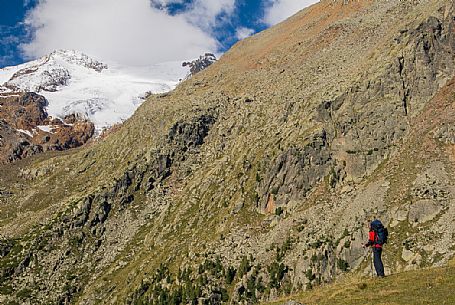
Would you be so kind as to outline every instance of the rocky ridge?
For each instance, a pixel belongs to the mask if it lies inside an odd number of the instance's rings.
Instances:
[[[186,78],[187,79],[196,74],[207,68],[211,65],[217,61],[217,59],[215,55],[211,53],[204,53],[206,54],[200,56],[199,58],[189,62],[183,62],[182,65],[183,67],[187,67],[191,68]]]

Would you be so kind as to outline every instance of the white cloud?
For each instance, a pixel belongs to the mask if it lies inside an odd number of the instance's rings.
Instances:
[[[235,7],[235,0],[196,0],[187,12],[171,17],[166,10],[161,10],[151,5],[150,0],[43,0],[29,13],[25,22],[34,32],[34,38],[30,43],[22,45],[23,53],[30,58],[35,58],[46,54],[56,49],[76,49],[94,56],[101,60],[114,61],[127,65],[144,65],[160,62],[195,58],[205,52],[216,52],[218,44],[209,31],[218,16],[223,13],[229,14],[233,12]],[[156,0],[163,5],[181,2],[181,0]]]
[[[192,4],[192,8],[185,14],[189,21],[193,23],[206,30],[209,30],[215,25],[216,19],[220,14],[224,14],[228,16],[234,12],[235,8],[235,0],[195,0]]]
[[[319,1],[315,0],[271,0],[271,2],[267,8],[266,7],[265,13],[264,22],[269,25],[274,25],[286,19],[304,8],[309,6]]]
[[[236,37],[239,41],[240,40],[244,39],[250,36],[255,33],[255,30],[253,29],[248,28],[244,27],[240,27],[236,29]]]
[[[184,0],[151,0],[151,3],[155,5],[155,4],[160,5],[164,7],[171,4],[179,4],[184,3]]]
[[[192,24],[197,26],[207,31],[211,32],[213,27],[217,21],[217,17],[223,14],[226,16],[230,16],[234,12],[235,8],[236,0],[194,0],[191,2],[187,3],[188,7],[181,15]],[[183,4],[187,0],[151,0],[154,5],[164,10],[167,10],[168,6],[174,4]]]

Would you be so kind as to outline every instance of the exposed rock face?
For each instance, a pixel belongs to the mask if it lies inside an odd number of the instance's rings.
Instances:
[[[443,208],[443,206],[434,201],[428,200],[421,200],[411,204],[408,216],[409,218],[409,222],[415,225],[418,223],[422,223],[433,220],[441,211]]]
[[[0,99],[0,118],[12,127],[17,129],[30,130],[39,125],[43,125],[47,115],[45,108],[47,105],[47,100],[43,97],[35,93],[29,92],[31,93],[15,94],[10,94],[2,95]]]
[[[332,161],[326,132],[323,130],[309,138],[309,143],[301,149],[294,147],[289,149],[277,158],[270,172],[266,175],[259,193],[261,197],[267,200],[261,208],[265,208],[265,204],[269,201],[270,196],[276,197],[276,205],[282,205],[287,203],[291,200],[301,199],[324,177],[328,174]]]
[[[190,62],[186,62],[182,63],[183,68],[184,67],[188,67],[190,68],[190,72],[188,77],[192,76],[198,73],[207,68],[215,62],[217,61],[217,60],[214,54],[210,53],[204,53],[206,54],[202,55],[197,59]]]
[[[398,1],[322,1],[278,26],[241,42],[214,65],[194,76],[169,94],[150,97],[130,120],[102,142],[62,156],[33,162],[29,165],[1,167],[12,177],[0,176],[0,207],[9,213],[0,213],[2,239],[0,246],[1,301],[15,301],[27,303],[149,303],[175,299],[192,302],[244,304],[270,300],[288,293],[311,288],[351,272],[368,275],[370,255],[362,247],[367,238],[367,222],[378,216],[389,229],[389,242],[383,251],[387,274],[409,269],[446,264],[455,255],[455,175],[451,125],[455,127],[454,6],[452,1]]]
[[[453,125],[445,125],[441,127],[436,131],[435,138],[446,144],[455,144],[455,126]]]
[[[47,106],[47,101],[43,96],[30,92],[24,93],[12,93],[0,95],[0,163],[7,163],[19,160],[45,151],[54,150],[60,151],[81,146],[87,142],[94,134],[94,124],[88,121],[77,119],[75,116],[66,118],[67,124],[58,119],[53,119],[48,116],[44,108]]]
[[[196,148],[204,143],[204,139],[207,135],[210,128],[215,122],[215,118],[210,115],[204,115],[190,122],[177,122],[171,129],[168,136],[168,140],[171,145],[180,149],[184,152]]]
[[[88,142],[94,134],[95,129],[93,123],[85,120],[75,122],[71,125],[57,125],[55,130],[50,133],[39,131],[37,135],[36,134],[34,138],[34,142],[44,147],[45,150],[56,150],[60,151],[78,147]]]
[[[38,145],[33,144],[29,137],[13,128],[10,127],[5,121],[0,119],[0,163],[7,163],[22,159],[27,157],[32,156],[43,151],[42,147]]]
[[[360,177],[364,174],[372,172],[376,167],[387,156],[395,142],[403,137],[408,129],[409,116],[417,115],[424,105],[453,74],[455,69],[453,58],[453,21],[448,21],[443,25],[441,20],[431,17],[415,29],[403,30],[399,36],[394,38],[395,42],[405,45],[400,56],[393,63],[388,63],[384,73],[373,79],[368,76],[369,71],[362,77],[363,81],[331,101],[325,101],[318,107],[318,118],[328,124],[327,129],[331,134],[336,135],[332,146],[335,151],[335,158],[342,162],[346,162],[346,170],[349,177]]]

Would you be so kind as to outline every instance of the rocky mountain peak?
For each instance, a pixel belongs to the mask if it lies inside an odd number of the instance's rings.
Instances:
[[[14,91],[18,91],[39,92],[44,91],[53,92],[57,91],[62,87],[67,86],[73,76],[82,70],[86,69],[98,72],[108,68],[107,65],[100,62],[80,52],[72,50],[57,50],[35,61],[30,62],[13,74],[9,80],[5,82],[4,86]]]
[[[217,59],[215,55],[211,53],[204,53],[206,54],[200,56],[199,58],[192,61],[187,62],[183,62],[182,65],[184,67],[189,67],[190,71],[187,77],[187,78],[196,74],[207,68],[211,65],[217,61]]]
[[[105,69],[108,69],[108,65],[101,62],[79,51],[75,50],[55,50],[45,57],[49,61],[62,61],[91,69],[96,70],[94,71],[100,72]]]

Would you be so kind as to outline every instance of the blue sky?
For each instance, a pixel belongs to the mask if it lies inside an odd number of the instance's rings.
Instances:
[[[19,47],[20,43],[28,40],[26,28],[21,24],[25,17],[26,12],[33,7],[33,3],[30,1],[12,0],[0,0],[0,67],[10,65],[14,65],[24,62]]]
[[[251,29],[258,33],[269,26],[263,20],[264,14],[265,2],[260,0],[238,0],[233,14],[226,16],[226,14],[220,14],[217,18],[217,22],[214,28],[215,37],[221,44],[221,51],[225,51],[231,47],[238,39],[236,35],[236,30],[240,27]],[[170,5],[170,14],[175,14],[184,11],[188,6],[188,4],[192,2],[187,0],[185,4]]]
[[[312,0],[0,0],[0,67],[18,64],[44,55],[55,49],[76,49],[102,60],[117,62],[124,65],[146,65],[164,61],[170,61],[194,58],[205,52],[223,53],[240,39],[263,30],[316,1]]]

